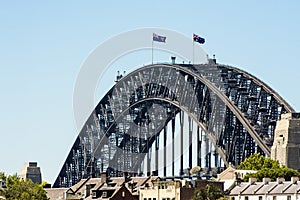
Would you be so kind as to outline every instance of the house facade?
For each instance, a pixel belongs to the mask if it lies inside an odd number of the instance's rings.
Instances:
[[[106,173],[102,173],[100,178],[93,178],[83,179],[73,186],[68,189],[65,193],[65,199],[68,200],[96,199],[115,200],[120,200],[124,199],[133,200],[138,200],[139,196],[138,189],[143,186],[148,184],[157,178],[156,176],[144,177],[132,177],[127,174],[129,173],[124,173],[124,177],[114,177],[112,178],[107,176]]]
[[[192,199],[192,195],[193,196],[196,189],[204,188],[207,184],[212,184],[219,188],[219,189],[223,191],[223,182],[216,181],[212,181],[196,179],[197,180],[189,179],[177,179],[173,178],[167,179],[163,179],[159,178],[154,181],[147,187],[141,187],[139,190],[139,199],[142,200],[187,200]]]
[[[230,163],[228,168],[221,173],[217,175],[217,181],[221,181],[224,182],[224,191],[228,190],[229,189],[238,181],[244,178],[245,175],[249,173],[255,173],[258,171],[254,170],[239,170],[235,168],[235,167],[230,164],[232,163]]]
[[[67,189],[59,188],[61,189],[46,189],[47,193],[50,200],[98,200],[102,199],[109,200],[159,200],[187,200],[192,199],[195,189],[203,188],[208,184],[213,184],[221,190],[223,190],[223,182],[197,179],[194,179],[190,177],[184,178],[176,178],[172,177],[168,178],[161,178],[157,176],[141,177],[129,176],[126,172],[123,177],[108,177],[106,173],[102,173],[100,178],[93,178],[83,179],[73,186]]]

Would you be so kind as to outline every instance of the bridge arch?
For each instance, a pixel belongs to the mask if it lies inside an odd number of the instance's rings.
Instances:
[[[282,113],[295,111],[282,97],[255,76],[237,68],[218,64],[212,59],[206,64],[195,65],[185,64],[160,64],[144,66],[128,74],[117,82],[98,104],[80,132],[66,160],[58,177],[55,182],[54,187],[69,186],[90,175],[99,176],[101,172],[106,171],[114,175],[118,175],[118,171],[138,171],[142,160],[153,146],[156,152],[158,148],[157,142],[159,135],[169,123],[175,124],[175,116],[183,112],[188,114],[206,134],[225,165],[230,162],[236,165],[253,153],[258,152],[270,157],[270,150],[273,140],[276,123]]]

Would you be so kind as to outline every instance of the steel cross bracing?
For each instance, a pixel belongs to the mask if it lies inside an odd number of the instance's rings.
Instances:
[[[99,103],[81,130],[55,182],[53,187],[70,187],[83,178],[90,176],[100,177],[101,172],[106,171],[111,176],[120,176],[122,171],[129,171],[142,174],[142,167],[146,158],[146,169],[150,169],[150,160],[154,159],[156,171],[158,166],[158,150],[161,142],[166,146],[166,127],[168,123],[172,122],[173,140],[174,138],[175,116],[183,112],[188,114],[189,118],[198,124],[199,128],[204,132],[214,146],[216,162],[219,156],[225,164],[231,163],[237,165],[247,157],[256,152],[270,156],[270,150],[273,140],[276,123],[282,113],[294,111],[279,95],[264,83],[255,77],[240,69],[211,62],[209,64],[193,65],[178,64],[172,65],[164,64],[150,65],[135,70],[119,80],[110,90]],[[182,137],[192,137],[187,133],[181,132]],[[162,162],[166,163],[166,151],[164,150],[165,157]],[[200,157],[190,153],[189,160],[193,156]],[[154,156],[148,152],[156,152]],[[206,161],[211,162],[210,156]],[[176,148],[173,144],[172,151]],[[201,138],[197,137],[200,143]]]

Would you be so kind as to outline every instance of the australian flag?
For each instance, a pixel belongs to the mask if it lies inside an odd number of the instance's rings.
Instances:
[[[162,42],[166,42],[166,37],[158,35],[154,33],[153,34],[153,41]]]
[[[205,43],[205,39],[196,34],[193,34],[193,39],[196,43],[197,42],[201,44],[204,44]]]

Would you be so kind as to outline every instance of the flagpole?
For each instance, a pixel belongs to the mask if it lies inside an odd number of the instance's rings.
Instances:
[[[193,66],[194,64],[194,38],[193,40]]]
[[[154,41],[153,43],[153,37],[152,40],[152,66],[153,64],[153,45]]]

